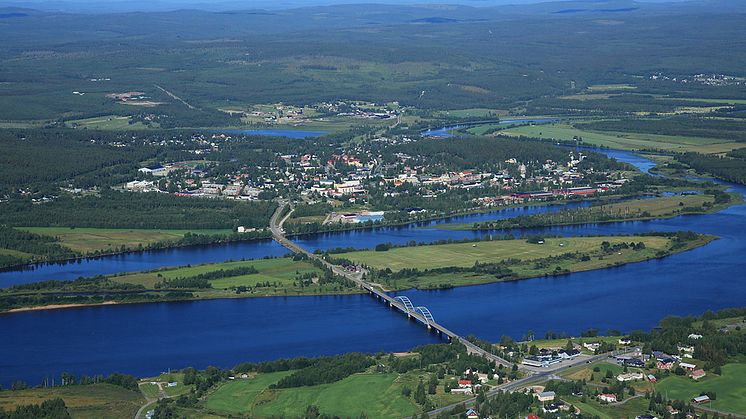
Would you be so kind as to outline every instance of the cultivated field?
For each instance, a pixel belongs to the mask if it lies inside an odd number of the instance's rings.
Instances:
[[[155,242],[182,239],[185,233],[202,234],[229,234],[231,230],[160,230],[138,229],[112,229],[90,228],[44,227],[18,227],[18,229],[60,238],[61,244],[70,248],[75,251],[83,253],[98,251],[117,251],[123,245],[128,248],[135,248],[139,245],[145,246]]]
[[[669,398],[687,401],[703,392],[710,391],[715,392],[717,397],[715,401],[706,406],[718,410],[742,414],[746,414],[746,369],[746,364],[741,363],[737,364],[728,364],[722,367],[722,375],[718,377],[710,374],[697,382],[687,377],[671,376],[663,380],[656,385],[656,391],[668,394]]]
[[[83,419],[114,418],[131,419],[145,400],[140,393],[109,384],[93,384],[47,388],[43,388],[15,391],[0,391],[0,409],[7,410],[15,410],[17,405],[39,404],[45,400],[56,398],[63,399],[72,417]]]
[[[648,250],[667,248],[669,239],[662,237],[574,237],[572,238],[554,238],[546,239],[544,244],[532,244],[524,240],[505,240],[425,246],[395,248],[385,252],[369,251],[361,251],[344,254],[345,258],[379,269],[391,268],[394,272],[405,268],[430,269],[455,266],[462,267],[472,267],[475,262],[498,262],[508,259],[519,259],[526,261],[549,257],[571,252],[587,253],[597,251],[604,240],[612,244],[632,241],[645,243]]]
[[[535,137],[556,140],[571,140],[575,137],[582,138],[583,142],[588,145],[614,148],[624,150],[658,150],[682,152],[692,151],[704,153],[720,153],[743,147],[743,144],[720,139],[661,135],[636,133],[608,132],[599,132],[582,130],[566,124],[554,124],[550,125],[537,125],[516,127],[498,132],[503,135]]]

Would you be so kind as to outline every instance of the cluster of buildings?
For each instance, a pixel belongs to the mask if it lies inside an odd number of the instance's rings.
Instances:
[[[572,359],[580,355],[580,351],[576,349],[568,350],[570,349],[561,349],[556,351],[552,351],[547,349],[541,349],[537,355],[526,357],[521,361],[523,365],[535,367],[545,368],[563,361],[563,360]]]
[[[722,74],[707,74],[703,73],[690,76],[672,76],[661,73],[655,73],[649,77],[650,80],[667,81],[678,83],[687,84],[691,83],[712,86],[737,86],[746,84],[746,78]]]

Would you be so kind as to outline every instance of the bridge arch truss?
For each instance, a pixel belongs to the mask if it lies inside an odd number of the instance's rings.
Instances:
[[[430,311],[427,307],[423,306],[419,306],[415,308],[415,312],[421,315],[425,320],[427,326],[430,326],[435,323],[435,321]]]
[[[404,306],[407,314],[413,313],[415,312],[415,308],[413,304],[410,299],[406,296],[398,296],[394,299],[398,301]]]

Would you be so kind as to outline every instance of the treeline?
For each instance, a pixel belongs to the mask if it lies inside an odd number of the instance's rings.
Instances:
[[[640,112],[653,113],[668,113],[673,112],[679,107],[687,107],[698,106],[709,107],[714,105],[707,102],[700,102],[677,99],[661,99],[652,95],[640,94],[613,94],[606,98],[592,98],[574,99],[569,97],[563,98],[540,98],[530,101],[527,105],[526,114],[531,115],[545,115],[549,114],[560,115],[597,115],[604,116],[611,115],[615,116],[634,115]],[[619,131],[628,131],[623,129]]]
[[[645,219],[653,217],[650,212],[641,208],[633,209],[602,205],[584,208],[566,209],[554,212],[519,216],[506,219],[473,223],[472,230],[505,230],[523,228],[534,228],[550,226],[613,222],[625,220]],[[701,213],[714,205],[706,201],[701,207],[682,207],[662,216],[681,214],[694,214]]]
[[[0,225],[0,249],[8,249],[33,255],[29,257],[18,257],[10,255],[5,258],[0,258],[0,267],[10,266],[28,262],[39,261],[60,260],[74,258],[80,256],[80,254],[70,249],[59,244],[57,238],[15,229],[7,226]]]
[[[742,142],[746,141],[746,122],[734,120],[704,118],[688,116],[660,119],[631,119],[598,121],[576,125],[577,128],[586,130],[609,131],[631,132],[661,135],[713,138]],[[693,106],[690,101],[689,106]]]
[[[222,269],[199,274],[195,276],[169,279],[165,279],[156,285],[156,288],[195,288],[200,289],[213,288],[209,281],[224,278],[255,274],[259,272],[254,266],[246,266],[229,269]]]
[[[22,405],[18,405],[14,411],[6,412],[0,408],[0,419],[60,419],[71,418],[64,401],[60,398],[55,398],[53,399],[46,400],[38,404]]]
[[[746,159],[743,159],[744,151],[732,152],[731,156],[740,158],[722,157],[689,152],[676,156],[676,160],[689,166],[696,171],[701,172],[709,173],[718,178],[735,183],[746,184]]]
[[[64,181],[69,181],[80,187],[101,186],[109,186],[129,180],[135,176],[140,162],[154,156],[156,152],[155,148],[141,144],[136,147],[115,147],[106,144],[124,133],[91,132],[55,129],[53,130],[32,129],[28,130],[0,130],[0,147],[3,151],[0,155],[0,193],[12,193],[19,189],[27,189],[33,191],[59,192],[54,184]]]
[[[108,228],[177,229],[234,229],[240,225],[252,228],[262,228],[268,226],[270,218],[276,207],[276,203],[264,201],[244,202],[178,197],[170,194],[154,193],[134,193],[103,190],[100,196],[88,196],[75,198],[63,195],[53,201],[38,205],[28,200],[16,200],[0,204],[0,223],[17,226],[54,226]]]
[[[375,359],[371,356],[359,353],[351,353],[334,357],[320,359],[312,365],[297,371],[290,375],[283,378],[275,384],[270,386],[270,388],[288,388],[306,386],[311,386],[320,384],[336,382],[353,374],[365,371],[368,368],[376,363]]]

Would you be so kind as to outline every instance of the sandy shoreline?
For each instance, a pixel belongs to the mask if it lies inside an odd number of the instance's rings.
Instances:
[[[107,305],[114,305],[120,303],[113,301],[107,301],[102,303],[86,304],[59,304],[40,306],[30,307],[26,307],[11,309],[4,313],[13,313],[33,311],[51,310],[84,307],[89,307]]]

